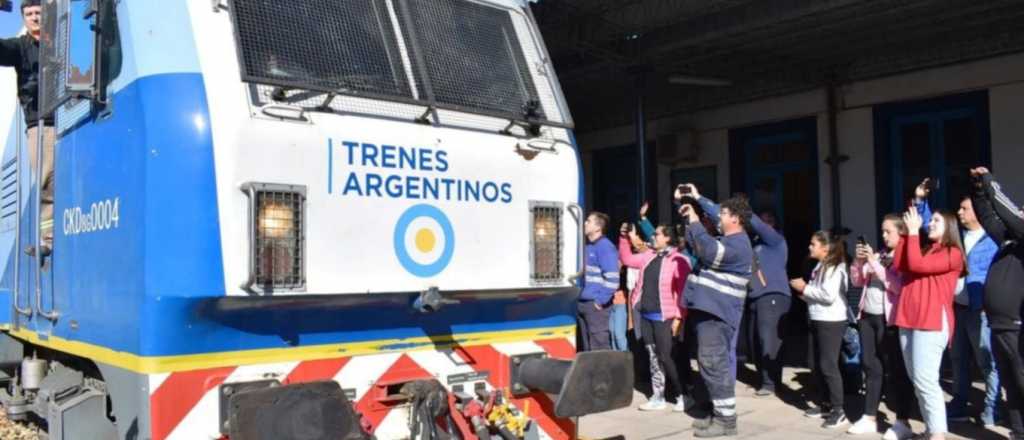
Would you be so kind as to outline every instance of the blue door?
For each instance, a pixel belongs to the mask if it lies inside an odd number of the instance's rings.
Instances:
[[[740,129],[730,131],[731,158],[732,164],[730,169],[733,192],[742,192],[748,196],[755,213],[762,216],[773,215],[789,243],[789,272],[793,277],[805,272],[806,243],[812,233],[818,229],[820,221],[817,157],[817,139],[816,120],[811,118]]]

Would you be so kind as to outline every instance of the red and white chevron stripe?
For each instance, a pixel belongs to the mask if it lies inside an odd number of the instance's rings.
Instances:
[[[149,376],[151,431],[153,440],[193,440],[222,438],[218,427],[219,407],[217,387],[222,384],[273,378],[287,384],[329,379],[335,380],[345,389],[355,389],[355,407],[373,427],[373,432],[379,440],[408,438],[406,406],[378,400],[385,394],[387,384],[419,379],[436,378],[450,390],[451,386],[446,383],[447,376],[460,373],[489,372],[486,387],[490,389],[506,389],[509,385],[509,356],[545,352],[551,357],[570,359],[576,354],[572,340],[562,337],[543,340],[462,347],[441,351],[420,351],[385,353],[321,360],[213,368]],[[545,394],[537,393],[522,399],[513,399],[513,403],[539,424],[542,438],[562,440],[575,438],[576,428],[572,421],[553,417],[553,403]],[[474,384],[468,383],[465,387],[471,390]]]

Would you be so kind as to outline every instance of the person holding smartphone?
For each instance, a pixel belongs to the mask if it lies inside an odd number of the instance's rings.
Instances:
[[[711,237],[692,205],[684,204],[679,212],[686,225],[686,239],[698,261],[696,270],[687,280],[682,298],[685,304],[696,342],[701,376],[706,384],[711,402],[702,402],[713,406],[710,417],[700,418],[694,421],[694,435],[697,439],[737,435],[737,421],[735,391],[736,375],[729,372],[730,350],[739,327],[751,273],[753,250],[745,229],[752,215],[746,199],[734,198],[722,202],[719,218],[719,229],[722,233],[721,237]]]
[[[791,293],[787,278],[788,245],[786,239],[778,229],[774,215],[768,211],[751,216],[750,228],[754,257],[748,297],[745,305],[749,319],[746,336],[752,359],[760,379],[755,396],[762,397],[774,395],[777,384],[781,384],[782,364],[779,355],[784,335],[782,325],[791,308]],[[713,220],[717,220],[721,208],[714,201],[702,196],[694,184],[685,184],[680,187],[680,195],[694,198]],[[735,372],[735,350],[732,366]]]
[[[908,234],[900,214],[890,214],[884,217],[881,227],[881,235],[886,249],[877,253],[862,236],[858,241],[856,256],[850,274],[852,286],[864,288],[858,308],[857,324],[862,348],[862,361],[866,385],[863,416],[847,430],[848,435],[876,434],[880,426],[877,420],[878,409],[884,389],[889,408],[895,413],[896,419],[883,435],[883,440],[903,440],[914,436],[909,420],[914,403],[913,390],[905,365],[900,345],[898,328],[894,326],[893,313],[902,289],[902,275],[892,263],[894,250],[899,246],[901,237]]]
[[[822,397],[817,406],[813,406],[804,413],[809,417],[824,417],[823,428],[836,428],[848,423],[844,409],[844,389],[839,364],[839,353],[848,323],[848,311],[846,301],[846,292],[848,288],[847,258],[845,240],[827,231],[818,231],[812,237],[809,247],[810,257],[818,262],[813,272],[809,283],[800,278],[791,280],[791,286],[808,305],[808,312],[811,322],[811,333],[815,358],[814,372],[822,392]]]
[[[680,304],[680,298],[691,269],[688,259],[678,252],[678,242],[673,228],[667,225],[657,226],[653,235],[653,248],[636,254],[632,251],[630,241],[638,240],[636,230],[628,224],[623,224],[618,247],[620,259],[623,265],[640,271],[636,287],[632,292],[629,303],[635,317],[636,333],[649,354],[652,380],[652,397],[639,409],[643,411],[656,411],[666,409],[665,394],[666,383],[673,388],[678,398],[672,411],[681,412],[686,410],[690,401],[687,395],[687,385],[683,380],[672,355],[675,337],[680,330],[686,311]]]
[[[1006,391],[1007,403],[1007,417],[1011,431],[1011,439],[1024,439],[1024,359],[1021,352],[1021,308],[1024,303],[1024,218],[1024,212],[1006,193],[987,168],[979,167],[970,171],[973,182],[972,202],[978,218],[985,231],[1000,247],[986,277],[983,298],[983,307],[992,331],[991,338],[1001,384]]]

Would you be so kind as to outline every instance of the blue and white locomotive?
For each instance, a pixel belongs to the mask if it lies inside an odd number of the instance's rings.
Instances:
[[[30,256],[21,250],[38,240],[36,180],[28,165],[22,117],[11,86],[4,87],[0,117],[9,122],[0,169],[0,303],[0,357],[7,385],[0,398],[9,416],[45,421],[49,439],[449,438],[481,438],[497,434],[522,438],[576,438],[575,416],[627,405],[632,392],[631,360],[619,353],[574,354],[575,277],[582,264],[581,171],[570,129],[571,120],[536,25],[524,0],[176,0],[45,0],[41,104],[56,114],[54,241],[52,256]],[[442,405],[432,401],[417,388],[444,395]]]

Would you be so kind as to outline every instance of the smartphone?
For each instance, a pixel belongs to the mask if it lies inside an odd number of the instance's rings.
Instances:
[[[868,244],[866,238],[862,235],[861,235],[857,237],[857,244],[861,246],[867,246]]]
[[[677,188],[681,194],[688,195],[686,194],[691,194],[691,187],[688,185],[679,185]]]

